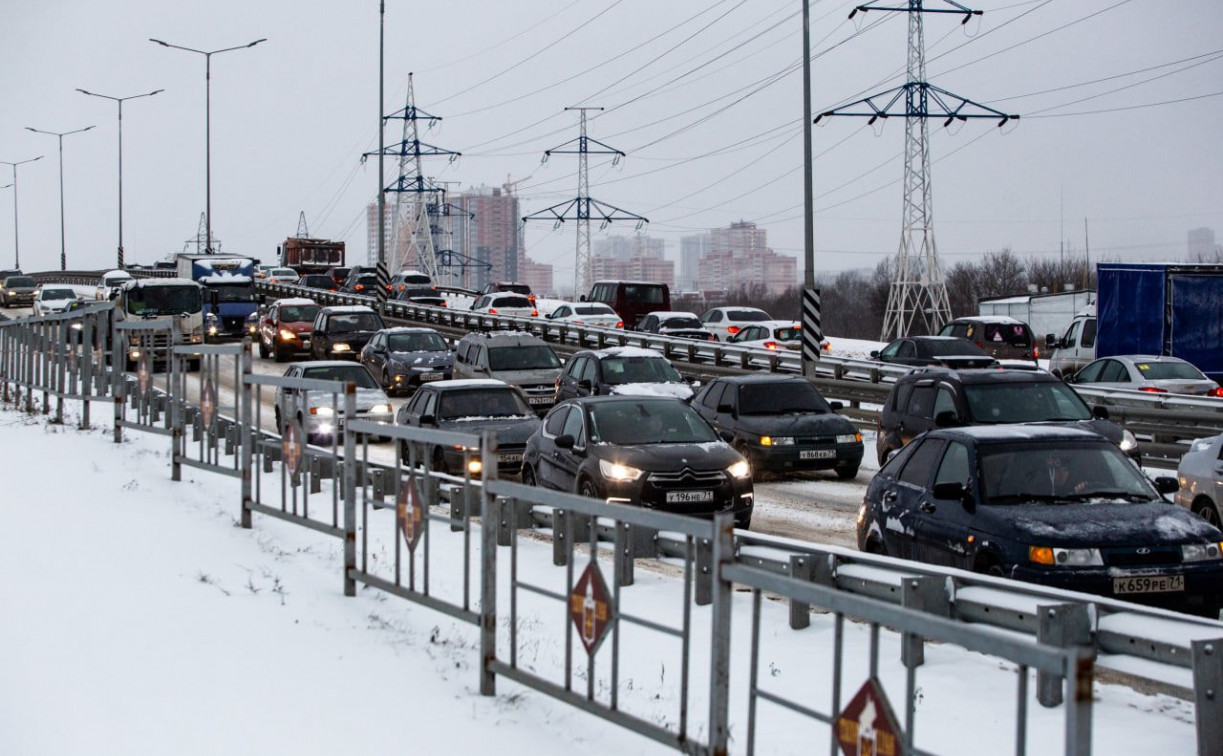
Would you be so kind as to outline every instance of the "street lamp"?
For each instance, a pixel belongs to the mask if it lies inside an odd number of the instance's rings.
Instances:
[[[62,145],[64,136],[87,131],[95,127],[90,126],[67,132],[55,132],[42,130],[27,126],[26,129],[36,133],[52,135],[58,137],[59,157],[60,210],[61,240],[61,270],[66,270],[66,253],[64,211],[63,164],[63,150]]]
[[[118,106],[118,241],[117,264],[119,269],[124,269],[123,224],[122,164],[122,103],[127,100],[155,95],[165,90],[160,89],[147,93],[124,97],[118,97],[95,93],[79,88],[76,90],[84,94],[114,101]]]
[[[43,156],[16,162],[0,161],[0,164],[5,164],[11,166],[13,173],[14,203],[14,250],[15,258],[14,267],[20,270],[17,210],[17,174],[16,170],[17,166],[40,160]]]
[[[252,47],[266,40],[262,38],[244,45],[209,51],[200,50],[172,44],[149,37],[150,41],[166,47],[204,55],[206,62],[206,208],[205,212],[206,226],[206,244],[205,251],[209,254],[213,253],[212,245],[210,199],[211,197],[210,180],[210,64],[212,55],[230,51],[243,49]]]

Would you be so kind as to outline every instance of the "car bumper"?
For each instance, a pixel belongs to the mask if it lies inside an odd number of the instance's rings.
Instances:
[[[1011,577],[1018,580],[1150,606],[1197,614],[1205,614],[1217,619],[1218,610],[1223,603],[1223,561],[1158,568],[1125,569],[1111,568],[1067,568],[1051,569],[1019,564],[1011,571]],[[1139,592],[1118,592],[1118,587],[1142,587],[1128,578],[1154,578],[1155,582],[1167,577],[1183,579],[1183,587],[1178,590],[1159,590]]]
[[[708,518],[719,512],[731,512],[740,522],[749,519],[754,505],[754,490],[750,478],[722,480],[716,483],[691,482],[661,484],[650,481],[648,473],[636,481],[620,482],[604,481],[602,492],[608,502],[637,505],[656,510]]]
[[[343,434],[346,419],[343,415],[325,416],[313,415],[306,418],[304,430],[311,439],[330,439]],[[357,412],[354,419],[372,422],[390,426],[394,424],[393,413],[379,413]]]
[[[864,454],[863,444],[859,442],[853,444],[845,443],[840,444],[830,443],[813,445],[749,446],[750,458],[754,469],[769,471],[787,471],[820,470],[855,467],[859,466]]]

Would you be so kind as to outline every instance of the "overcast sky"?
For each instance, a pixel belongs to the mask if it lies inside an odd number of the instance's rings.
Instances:
[[[20,264],[28,271],[60,267],[57,139],[24,128],[61,132],[96,125],[63,141],[68,268],[98,269],[114,265],[117,245],[117,106],[75,88],[121,97],[164,88],[164,93],[123,104],[124,245],[129,263],[159,260],[195,236],[205,204],[205,56],[157,46],[149,38],[206,51],[267,39],[266,43],[212,57],[212,226],[223,252],[249,254],[269,262],[304,210],[311,235],[345,239],[357,263],[367,251],[363,207],[377,195],[376,160],[360,161],[378,142],[378,0],[20,2],[9,0],[0,16],[0,161],[46,157],[18,168]],[[648,234],[665,238],[674,257],[680,236],[746,219],[768,230],[770,246],[803,262],[801,4],[798,0],[619,0],[420,3],[386,0],[386,112],[402,110],[411,71],[418,108],[443,119],[421,139],[463,157],[426,160],[425,174],[458,190],[515,180],[526,214],[577,196],[577,157],[558,154],[541,166],[543,151],[568,145],[580,134],[575,106],[603,107],[589,116],[588,136],[628,154],[614,167],[604,155],[590,156],[591,197],[649,219]],[[952,15],[926,14],[927,80],[943,89],[1023,118],[1000,129],[991,121],[970,121],[951,132],[931,122],[935,230],[944,266],[1007,246],[1024,256],[1090,251],[1093,259],[1184,259],[1188,229],[1213,226],[1223,239],[1223,166],[1218,125],[1223,119],[1223,4],[1213,0],[1150,3],[1133,0],[991,0],[970,6],[986,12],[965,27]],[[890,119],[878,134],[861,119],[839,117],[814,129],[816,271],[869,267],[894,254],[900,238],[904,119]],[[826,1],[811,5],[815,113],[903,84],[907,35],[904,14],[872,12],[847,20],[852,4]],[[528,224],[527,254],[555,267],[558,282],[572,277],[574,224]],[[13,260],[13,187],[0,190],[0,265]],[[385,141],[398,143],[403,122],[392,121]],[[11,168],[0,164],[0,186],[13,182]],[[398,173],[388,159],[386,184]],[[632,233],[628,222],[610,232]]]

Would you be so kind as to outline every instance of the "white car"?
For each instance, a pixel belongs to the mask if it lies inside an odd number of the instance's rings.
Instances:
[[[344,430],[345,423],[343,399],[327,392],[319,391],[312,392],[282,387],[277,390],[274,411],[277,432],[283,434],[289,421],[296,421],[310,444],[338,442]],[[393,410],[388,397],[365,365],[349,361],[323,360],[298,363],[286,369],[284,376],[290,378],[331,381],[355,384],[356,419],[390,425],[394,424]]]
[[[1182,457],[1177,470],[1179,488],[1173,497],[1176,503],[1200,515],[1217,528],[1220,524],[1220,509],[1223,505],[1223,434],[1196,440]]]
[[[107,301],[117,294],[122,285],[134,279],[128,272],[121,270],[112,270],[103,274],[99,283],[95,291],[95,299],[99,301]]]
[[[744,326],[733,336],[727,339],[727,343],[736,345],[763,348],[773,350],[783,350],[800,351],[802,346],[802,329],[799,321],[778,321],[765,321]],[[825,338],[819,347],[826,352],[829,348],[829,341]]]
[[[773,320],[772,316],[764,310],[758,308],[741,306],[724,306],[710,309],[700,316],[700,320],[704,327],[713,332],[719,341],[726,341],[737,333],[746,325]]]
[[[294,284],[298,283],[300,279],[300,275],[296,270],[286,267],[275,267],[261,271],[263,281],[267,283],[275,283]]]
[[[623,328],[623,322],[617,314],[609,305],[598,302],[581,302],[577,303],[564,303],[554,309],[551,313],[547,315],[547,319],[557,322],[565,322],[575,325],[581,325],[612,328]]]
[[[43,285],[37,291],[34,298],[32,309],[33,315],[41,315],[64,312],[72,302],[78,299],[78,295],[74,289],[68,286],[48,285]]]
[[[538,316],[538,311],[526,295],[510,292],[483,294],[475,300],[470,309],[476,312],[482,312],[490,314],[526,317]]]

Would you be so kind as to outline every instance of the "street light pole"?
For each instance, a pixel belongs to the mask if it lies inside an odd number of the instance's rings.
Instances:
[[[116,102],[118,106],[118,237],[117,268],[124,269],[123,222],[122,162],[122,103],[127,100],[156,95],[164,90],[160,89],[146,93],[123,97],[118,97],[91,92],[77,87],[77,91],[87,95],[106,99]]]
[[[20,270],[19,249],[17,199],[17,174],[16,170],[17,166],[40,160],[43,156],[38,157],[16,162],[0,161],[0,164],[5,164],[11,166],[13,174],[14,202],[14,250],[15,258],[14,267]]]
[[[168,43],[154,38],[149,38],[150,41],[166,47],[204,55],[206,63],[206,207],[205,211],[206,233],[206,244],[205,251],[208,255],[213,253],[211,227],[211,185],[210,178],[211,170],[210,147],[210,70],[211,56],[220,53],[249,48],[267,40],[263,37],[247,44],[210,51],[205,51]]]
[[[60,214],[61,238],[61,270],[67,270],[66,263],[66,240],[65,227],[64,204],[63,159],[63,136],[84,132],[94,128],[91,124],[90,126],[66,132],[55,132],[42,130],[27,126],[26,129],[33,132],[56,136],[58,138],[59,170]]]

